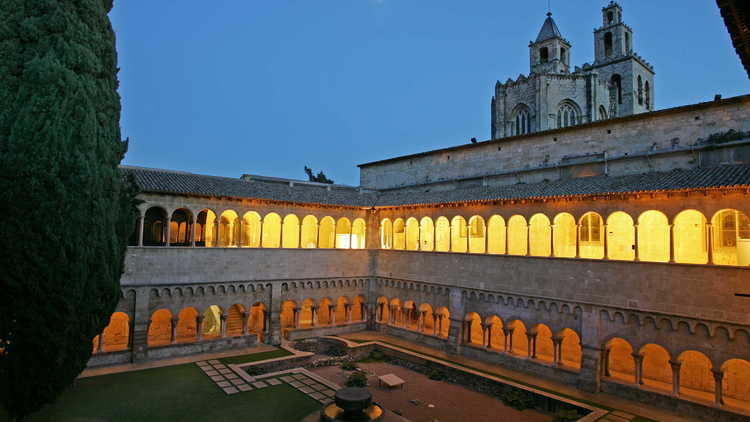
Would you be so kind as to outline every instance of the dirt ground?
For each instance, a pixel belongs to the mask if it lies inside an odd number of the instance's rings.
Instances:
[[[431,380],[426,376],[401,367],[384,363],[358,363],[357,365],[368,373],[369,387],[375,401],[387,409],[399,411],[404,417],[414,422],[548,422],[554,418],[550,415],[545,415],[532,410],[520,412],[503,404],[500,400],[468,389],[461,386],[440,381]],[[314,369],[313,372],[342,386],[350,373],[337,366]],[[378,376],[393,373],[407,382],[402,389],[387,390],[378,386]]]

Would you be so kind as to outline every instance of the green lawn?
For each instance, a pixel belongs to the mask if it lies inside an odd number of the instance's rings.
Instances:
[[[319,403],[288,385],[284,384],[232,395],[227,395],[217,386],[194,364],[182,365],[80,379],[53,404],[46,407],[28,419],[32,422],[41,421],[207,421],[215,422],[243,420],[279,422],[296,422],[321,407]],[[0,413],[0,420],[6,420],[6,416]]]
[[[222,363],[227,364],[236,364],[247,363],[276,358],[292,355],[292,353],[286,350],[282,349],[278,349],[276,350],[246,355],[237,356],[226,358],[219,359]]]

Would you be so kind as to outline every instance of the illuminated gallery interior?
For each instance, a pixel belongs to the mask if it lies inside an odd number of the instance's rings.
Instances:
[[[439,351],[506,368],[591,393],[604,393],[710,420],[742,420],[750,415],[750,300],[740,295],[750,293],[750,95],[653,111],[653,68],[621,43],[621,8],[614,3],[603,9],[604,26],[594,34],[602,44],[595,63],[572,71],[554,55],[563,40],[550,16],[531,49],[532,72],[527,77],[497,85],[493,99],[493,139],[359,165],[360,186],[354,187],[249,175],[233,178],[127,166],[121,168],[140,187],[139,217],[128,248],[120,303],[103,333],[94,340],[90,367],[136,362],[363,331],[391,336]],[[549,120],[517,92],[535,78],[566,81],[591,78],[598,73],[599,96],[576,95],[548,100]],[[624,73],[613,73],[625,62],[638,64]]]

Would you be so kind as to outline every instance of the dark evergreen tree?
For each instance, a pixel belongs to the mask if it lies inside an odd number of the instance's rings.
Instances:
[[[326,177],[326,175],[321,171],[316,175],[314,175],[313,170],[305,165],[304,169],[309,181],[314,182],[330,184],[334,184],[334,181]]]
[[[92,352],[92,339],[105,328],[120,296],[119,281],[123,268],[128,236],[133,229],[135,204],[132,184],[122,179],[117,168],[127,148],[121,138],[115,38],[108,16],[113,0],[1,0],[0,9],[0,220],[0,403],[14,419],[22,418],[56,398],[84,368]]]

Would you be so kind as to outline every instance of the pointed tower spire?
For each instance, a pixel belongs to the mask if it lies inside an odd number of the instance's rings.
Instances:
[[[559,30],[552,16],[552,12],[547,12],[547,17],[543,25],[535,42],[538,43],[551,39],[556,38],[562,38]]]

